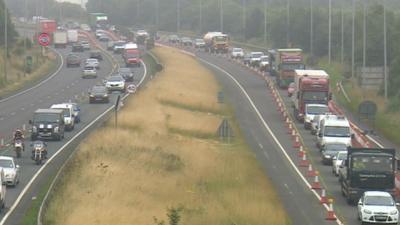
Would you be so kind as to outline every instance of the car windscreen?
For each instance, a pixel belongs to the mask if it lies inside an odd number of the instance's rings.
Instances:
[[[0,159],[0,167],[3,168],[14,168],[14,166],[11,160],[7,159]]]
[[[368,155],[366,156],[353,156],[351,162],[353,171],[365,171],[384,172],[392,172],[393,170],[393,158],[389,156],[374,156]]]
[[[234,48],[233,47],[232,52],[242,52],[242,49],[240,48]]]
[[[367,196],[363,199],[365,200],[364,204],[367,205],[384,206],[394,206],[394,202],[392,198],[391,197],[381,196]]]
[[[44,123],[42,122],[51,123],[58,123],[59,121],[59,114],[55,113],[35,113],[34,116],[34,121],[38,123]]]
[[[83,69],[86,70],[94,70],[94,67],[90,66],[87,66]]]
[[[123,78],[119,76],[110,76],[112,77],[108,78],[108,81],[116,82],[119,81],[123,81]]]
[[[288,63],[286,64],[281,64],[280,67],[282,70],[304,70],[305,68],[306,67],[302,64],[294,63]]]
[[[326,106],[307,106],[306,109],[306,113],[308,114],[315,115],[324,114],[328,112],[328,107]]]
[[[338,156],[337,160],[338,159],[339,160],[343,160],[347,159],[347,153],[339,153]]]
[[[259,58],[264,55],[261,53],[252,53],[251,56],[253,58]]]
[[[304,101],[326,101],[327,101],[328,97],[328,93],[327,92],[309,91],[304,91],[302,97]],[[313,102],[315,103],[317,102]]]
[[[68,108],[56,108],[54,109],[59,109],[63,110],[63,116],[66,117],[70,117],[71,115],[70,109]]]
[[[98,94],[106,93],[106,91],[107,91],[105,87],[99,86],[101,87],[93,87],[91,93]]]
[[[341,144],[340,143],[336,144],[326,144],[325,146],[325,150],[328,151],[343,151],[347,150],[347,146],[345,144]]]
[[[350,128],[345,126],[325,126],[324,129],[324,136],[331,137],[350,137]]]

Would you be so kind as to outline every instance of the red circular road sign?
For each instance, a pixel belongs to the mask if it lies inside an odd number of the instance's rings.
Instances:
[[[42,46],[48,46],[50,43],[51,39],[49,35],[50,34],[45,33],[41,33],[40,35],[39,33],[38,39],[38,43]]]

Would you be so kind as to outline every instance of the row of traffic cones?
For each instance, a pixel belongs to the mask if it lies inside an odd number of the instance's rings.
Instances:
[[[326,220],[331,220],[333,221],[337,219],[333,209],[333,199],[328,199],[326,191],[322,186],[319,180],[319,172],[313,169],[313,166],[307,158],[306,152],[300,140],[300,136],[296,130],[294,125],[290,118],[284,103],[280,97],[276,89],[273,81],[262,72],[240,62],[241,66],[247,67],[253,72],[255,72],[262,77],[263,77],[266,82],[268,88],[274,100],[277,105],[277,110],[281,115],[287,129],[287,134],[291,135],[293,142],[293,148],[298,149],[298,156],[300,159],[298,163],[298,167],[307,168],[306,176],[313,179],[311,185],[311,189],[320,191],[320,204],[326,204],[328,207],[326,218]]]

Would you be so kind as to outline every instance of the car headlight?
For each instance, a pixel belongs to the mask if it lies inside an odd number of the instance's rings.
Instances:
[[[367,209],[364,209],[363,212],[367,214],[372,214],[372,211]]]
[[[390,212],[390,215],[396,215],[398,212],[398,210],[394,210]]]
[[[332,157],[329,155],[324,155],[325,158],[330,159]]]
[[[104,94],[103,97],[108,97],[108,94]]]
[[[90,94],[90,97],[94,97],[94,95]]]
[[[57,126],[55,127],[54,128],[54,132],[57,133],[59,132],[59,127]]]

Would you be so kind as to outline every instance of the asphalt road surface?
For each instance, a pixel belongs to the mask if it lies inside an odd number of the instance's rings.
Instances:
[[[212,69],[222,86],[227,98],[234,107],[241,128],[248,142],[254,151],[268,176],[273,182],[294,225],[295,224],[336,224],[336,222],[326,221],[326,210],[321,205],[294,168],[292,162],[296,164],[299,162],[298,152],[293,146],[293,141],[288,134],[273,98],[266,86],[265,80],[248,68],[241,65],[220,55],[212,55],[204,52],[186,48],[186,50],[195,54],[204,65]],[[304,141],[306,147],[309,151],[309,157],[315,169],[320,172],[320,181],[327,191],[329,197],[333,197],[335,213],[343,224],[359,224],[357,217],[357,207],[348,205],[341,193],[340,186],[337,177],[332,174],[331,166],[321,164],[321,156],[315,144],[316,137],[303,128],[303,124],[297,122],[296,125]],[[286,95],[286,91],[281,89],[280,93],[284,100],[287,108],[291,109],[290,99]],[[271,129],[272,134],[263,126],[260,116]],[[246,91],[252,103],[248,99],[238,85]],[[302,174],[306,174],[307,169],[298,167]],[[282,145],[284,152],[277,144],[276,139]],[[308,182],[312,182],[312,178],[307,178]],[[232,78],[236,79],[238,83],[234,82]]]
[[[79,103],[81,110],[81,123],[75,124],[75,130],[65,133],[65,140],[58,142],[48,141],[48,156],[49,160],[58,150],[62,149],[46,167],[34,181],[29,189],[26,188],[31,179],[42,166],[35,165],[30,158],[29,140],[25,144],[28,148],[17,161],[21,168],[20,183],[15,187],[7,188],[6,203],[6,208],[1,212],[0,217],[2,220],[0,224],[19,224],[25,212],[36,198],[42,186],[48,182],[69,155],[86,134],[83,129],[87,126],[115,103],[118,93],[111,93],[109,104],[89,104],[87,90],[97,83],[101,83],[103,79],[111,73],[114,66],[109,58],[105,56],[100,65],[100,70],[96,79],[81,79],[81,73],[82,67],[71,68],[67,68],[64,61],[66,54],[72,51],[70,46],[65,49],[55,49],[59,53],[58,60],[61,64],[60,70],[48,80],[39,86],[20,95],[0,101],[0,134],[7,139],[11,138],[13,130],[25,126],[29,130],[28,122],[32,117],[35,110],[39,108],[49,108],[52,104],[72,101]],[[145,75],[143,65],[142,67],[133,69],[135,75],[135,79],[133,83],[137,84]],[[11,146],[0,149],[0,154],[5,155],[14,156],[15,155]],[[21,202],[11,214],[10,209],[17,200]],[[88,58],[89,54],[87,50],[86,52],[78,53],[83,59]],[[63,146],[79,133],[83,133],[67,146]],[[119,64],[123,62],[121,56],[113,55]],[[101,123],[97,123],[87,131],[92,130]],[[24,196],[20,196],[22,191],[26,192]],[[29,132],[25,135],[29,139]]]

